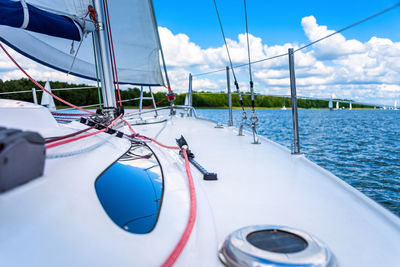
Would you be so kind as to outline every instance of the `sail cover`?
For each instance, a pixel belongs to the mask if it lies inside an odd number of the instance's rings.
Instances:
[[[79,24],[68,17],[45,11],[28,4],[24,1],[19,1],[19,2],[8,0],[0,0],[0,25],[5,25],[13,27],[20,28],[57,37],[69,39],[77,41],[81,41],[81,29]]]
[[[153,15],[151,0],[120,0],[108,2],[111,25],[119,82],[123,84],[142,85],[164,85],[160,64],[160,45],[158,39],[158,33]],[[96,71],[94,63],[94,56],[92,34],[84,34],[81,44],[64,38],[58,38],[48,34],[35,32],[19,28],[13,28],[22,21],[12,22],[8,19],[0,18],[6,20],[8,24],[12,23],[16,25],[0,25],[0,40],[18,52],[46,66],[80,77],[92,80],[96,80]],[[42,11],[82,21],[89,21],[86,15],[89,5],[93,5],[92,0],[25,0],[26,3]],[[20,1],[11,1],[6,2],[14,2],[20,5]],[[1,4],[6,0],[0,0]]]

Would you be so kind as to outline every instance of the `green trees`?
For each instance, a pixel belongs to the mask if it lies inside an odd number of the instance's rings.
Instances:
[[[29,102],[33,102],[31,90],[33,88],[39,89],[32,82],[27,79],[22,79],[18,80],[4,81],[0,80],[0,93],[6,92],[23,91],[29,91],[29,92],[18,94],[8,94],[0,95],[0,98],[16,99]],[[76,105],[81,106],[98,104],[99,100],[98,91],[96,87],[90,89],[59,91],[53,91],[54,94]],[[209,92],[194,92],[193,97],[193,106],[197,107],[212,108],[228,108],[228,99],[227,94],[222,92],[217,94]],[[284,106],[291,107],[291,100],[287,97],[277,97],[273,96],[255,95],[255,101],[256,107],[263,108],[280,108]],[[322,100],[298,99],[298,104],[299,108],[328,108],[328,101]],[[123,100],[128,100],[140,97],[140,89],[136,87],[121,91],[121,96]],[[71,84],[63,82],[50,82],[51,89],[64,88],[86,87],[88,85],[82,84]],[[183,93],[176,95],[175,105],[183,105],[187,94]],[[251,106],[251,97],[248,92],[242,95],[244,104],[247,108]],[[158,92],[154,94],[156,103],[166,97],[166,92]],[[240,107],[238,96],[233,93],[232,98],[233,107]],[[125,101],[124,106],[138,106],[138,100]],[[152,100],[143,100],[143,106],[145,107],[152,104]],[[168,101],[164,101],[156,106],[165,106],[169,104]],[[353,108],[364,108],[369,107],[353,104]],[[42,92],[37,91],[38,102],[40,102]],[[63,106],[60,102],[56,100],[56,106]],[[143,96],[150,96],[146,89]],[[44,87],[45,81],[39,81]],[[348,108],[348,104],[343,105]]]

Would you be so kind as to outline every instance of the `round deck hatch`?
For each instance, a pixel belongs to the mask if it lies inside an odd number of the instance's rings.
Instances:
[[[286,231],[274,229],[268,229],[266,230],[258,231],[250,233],[247,237],[247,241],[254,246],[260,249],[267,251],[278,253],[294,253],[302,251],[307,248],[308,244],[306,240],[300,236]]]
[[[300,266],[336,266],[336,262],[334,256],[328,248],[320,241],[314,237],[302,231],[288,227],[272,225],[264,226],[250,226],[237,230],[228,236],[222,245],[219,251],[219,256],[222,262],[227,266]]]

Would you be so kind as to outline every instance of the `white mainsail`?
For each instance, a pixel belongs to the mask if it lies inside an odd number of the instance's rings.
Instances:
[[[160,45],[158,39],[158,33],[152,9],[152,2],[147,0],[122,0],[118,1],[109,1],[109,9],[114,47],[119,81],[128,84],[159,85],[165,85],[160,67]],[[96,79],[92,38],[91,34],[84,36],[78,52],[79,43],[75,42],[74,49],[71,49],[71,40],[63,39],[8,26],[0,25],[0,40],[18,52],[42,64],[67,73],[89,79]],[[26,0],[25,2],[38,8],[56,14],[65,15],[79,22],[85,31],[84,21],[89,22],[89,17],[85,17],[88,10],[88,6],[93,4],[91,0]],[[75,54],[70,54],[70,50],[78,51],[73,65]]]

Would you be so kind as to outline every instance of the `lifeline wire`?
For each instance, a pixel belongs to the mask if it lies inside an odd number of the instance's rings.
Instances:
[[[223,28],[219,13],[218,8],[216,2],[216,0],[213,0],[215,8],[219,23],[221,31],[225,46],[227,52],[230,65],[234,80],[234,83],[237,91],[243,114],[243,120],[245,120],[247,119],[246,112],[244,108],[244,105],[241,93],[240,92],[239,85],[237,81],[233,66],[229,50],[228,45],[226,41],[226,39]]]
[[[333,33],[319,39],[301,47],[293,51],[295,52],[299,51],[313,45],[314,44],[319,42],[332,36],[351,28],[360,24],[371,19],[383,14],[387,12],[400,6],[400,2],[398,2],[398,3],[394,5],[376,13],[361,20],[356,22],[337,31]]]
[[[315,44],[332,36],[342,32],[365,22],[390,11],[398,7],[400,7],[400,2],[399,2],[394,5],[380,11],[374,14],[356,22],[337,31],[333,33],[319,39],[301,47],[293,51],[297,52]],[[237,65],[230,68],[238,68],[246,66],[250,64],[254,64],[262,62],[267,61],[288,55],[288,53],[284,53],[278,55],[258,60],[243,64]],[[223,68],[211,71],[202,73],[194,74],[191,76],[200,76],[214,73],[221,72],[226,70],[227,69]]]

